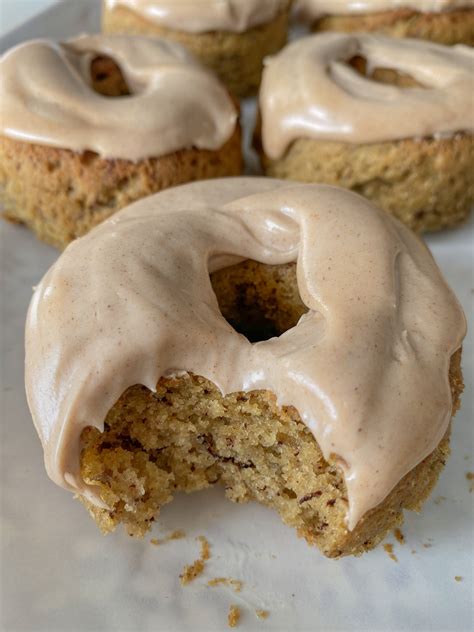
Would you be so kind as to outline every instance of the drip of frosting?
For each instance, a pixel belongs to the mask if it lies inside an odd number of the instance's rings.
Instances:
[[[357,143],[370,143],[474,130],[473,90],[474,86],[474,48],[460,45],[449,47],[414,39],[395,39],[377,35],[359,34],[324,33],[303,38],[291,44],[278,54],[266,60],[259,99],[262,123],[262,142],[265,153],[272,159],[279,159],[291,143],[300,138]],[[389,68],[411,76],[424,87],[405,88],[378,82],[357,72],[348,62],[354,55],[366,58],[369,73],[376,68]]]
[[[106,413],[129,386],[141,383],[153,391],[161,375],[186,371],[202,376],[215,383],[222,393],[268,389],[276,394],[279,405],[294,405],[329,460],[337,463],[344,473],[349,499],[348,526],[352,530],[364,513],[381,502],[404,475],[434,450],[446,431],[451,415],[451,397],[448,374],[451,355],[460,347],[466,329],[463,312],[423,242],[409,230],[358,195],[327,185],[307,185],[262,178],[235,178],[188,184],[162,192],[124,209],[67,248],[38,285],[31,302],[26,325],[26,391],[33,418],[43,444],[47,471],[55,482],[100,504],[94,489],[86,486],[80,475],[80,433],[87,425],[102,429]],[[299,292],[309,310],[295,327],[276,338],[252,344],[228,324],[221,314],[208,274],[247,258],[273,265],[296,261]]]
[[[17,140],[64,148],[79,152],[91,150],[106,158],[121,158],[134,161],[165,155],[184,148],[218,149],[230,138],[236,127],[237,112],[226,90],[212,73],[201,65],[180,45],[167,41],[143,37],[98,35],[84,36],[59,44],[46,40],[34,40],[13,48],[0,58],[0,133]],[[91,89],[90,64],[97,55],[109,56],[119,65],[132,95],[113,98],[102,96]]]
[[[242,32],[250,28],[270,22],[288,4],[286,0],[198,0],[135,0],[105,0],[106,7],[111,10],[120,6],[125,7],[144,18],[164,27],[185,32],[198,33],[214,31]]]
[[[474,0],[297,0],[297,11],[306,18],[313,20],[328,14],[333,15],[367,14],[404,9],[410,9],[414,11],[423,13],[442,12],[454,10],[462,8],[469,8],[474,7]]]

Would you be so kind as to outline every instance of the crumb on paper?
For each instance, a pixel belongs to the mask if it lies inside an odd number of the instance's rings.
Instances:
[[[210,546],[208,541],[206,537],[204,536],[199,536],[196,538],[201,544],[201,560],[205,561],[210,559]]]
[[[158,546],[170,541],[177,540],[185,538],[186,533],[182,530],[176,530],[172,532],[172,533],[165,537],[160,539],[158,538],[154,538],[150,540],[150,543],[156,546]]]
[[[393,544],[384,544],[383,547],[389,556],[394,562],[398,562],[398,558],[396,556],[393,552]]]
[[[440,505],[442,502],[446,500],[446,497],[441,495],[436,498],[435,498],[434,502],[436,505]]]
[[[463,577],[461,576],[455,576],[454,578],[456,582],[460,582],[463,581]]]
[[[264,620],[268,618],[270,614],[269,611],[260,609],[257,609],[256,612],[256,616],[260,619]]]
[[[404,544],[405,542],[405,537],[402,532],[399,528],[395,528],[394,531],[394,535],[396,539],[400,544]]]
[[[222,577],[218,577],[208,581],[208,586],[213,587],[221,585],[228,586],[232,588],[235,592],[240,593],[243,587],[243,581],[234,579]]]
[[[185,566],[182,572],[179,577],[182,585],[184,586],[188,584],[193,581],[203,573],[204,569],[204,563],[201,559],[197,559],[193,564]]]
[[[201,544],[201,550],[200,557],[193,564],[185,566],[179,577],[182,585],[184,586],[193,581],[203,573],[205,566],[205,561],[210,560],[210,546],[208,540],[203,536],[199,536],[196,538]]]
[[[433,545],[430,543],[423,543],[423,547],[427,549],[432,548]]]
[[[466,475],[466,479],[470,482],[469,491],[472,493],[474,490],[474,472],[467,472]]]
[[[240,620],[241,616],[241,612],[239,607],[235,605],[231,605],[229,610],[228,617],[228,626],[232,628],[236,627],[238,624]]]
[[[414,549],[412,549],[411,552],[411,554],[417,554],[417,551]]]

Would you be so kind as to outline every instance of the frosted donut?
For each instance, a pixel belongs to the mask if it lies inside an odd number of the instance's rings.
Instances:
[[[36,288],[29,310],[26,329],[26,388],[30,411],[43,444],[47,474],[59,485],[79,494],[104,532],[122,522],[131,534],[142,535],[176,490],[194,491],[221,481],[232,501],[255,499],[276,509],[286,522],[330,557],[360,552],[376,545],[388,530],[401,522],[403,508],[419,508],[433,486],[447,456],[450,419],[457,408],[462,387],[460,348],[466,327],[462,311],[425,246],[413,233],[357,195],[335,187],[297,184],[259,178],[234,178],[184,185],[147,198],[123,210],[68,247]]]
[[[240,97],[256,92],[261,78],[263,60],[267,55],[275,53],[286,43],[291,0],[198,0],[179,0],[103,0],[103,30],[107,32],[139,34],[170,39],[184,45],[205,64],[214,70],[231,92]]]
[[[300,39],[266,62],[259,98],[261,127],[256,133],[256,142],[266,174],[270,176],[310,182],[321,182],[343,186],[362,194],[415,230],[433,230],[462,223],[469,214],[474,200],[474,184],[471,175],[474,168],[473,144],[474,114],[472,106],[472,91],[474,87],[474,50],[464,46],[448,47],[412,39],[402,40],[367,34],[326,33]]]
[[[175,43],[140,36],[80,36],[63,44],[38,39],[15,47],[0,57],[0,195],[8,218],[27,224],[44,240],[61,247],[130,202],[170,186],[197,179],[240,174],[242,163],[237,107],[223,85],[183,48]]]
[[[372,32],[374,31],[395,37],[407,37],[424,39],[447,45],[461,44],[474,45],[474,0],[301,0],[297,0],[297,11],[303,19],[310,23],[314,31]]]

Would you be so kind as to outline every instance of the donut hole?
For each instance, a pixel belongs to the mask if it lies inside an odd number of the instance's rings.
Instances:
[[[348,64],[353,68],[361,75],[376,82],[392,85],[403,88],[427,88],[410,75],[391,68],[375,68],[371,69],[366,58],[362,56],[354,56],[348,60]]]
[[[131,94],[129,87],[126,82],[122,72],[117,63],[111,57],[99,55],[92,60],[90,66],[90,77],[93,90],[103,96],[110,97],[116,97],[127,96]]]
[[[210,276],[213,289],[217,298],[222,315],[236,331],[244,335],[252,343],[278,336],[296,325],[301,317],[309,310],[304,304],[299,293],[296,276],[296,263],[274,266],[266,265],[249,259],[239,264],[217,271]]]

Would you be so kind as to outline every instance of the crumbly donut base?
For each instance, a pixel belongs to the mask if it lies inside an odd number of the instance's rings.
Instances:
[[[106,159],[91,151],[80,153],[65,149],[24,142],[0,136],[0,202],[3,206],[3,216],[10,221],[25,224],[35,232],[38,238],[61,249],[122,208],[142,198],[173,186],[197,180],[241,175],[243,166],[240,125],[238,123],[232,137],[215,151],[192,148],[179,150],[164,156],[148,158],[134,162],[122,159]],[[94,91],[111,98],[129,94],[129,90],[120,69],[112,59],[99,55],[91,62],[91,80]]]
[[[274,394],[268,391],[239,392],[223,397],[212,383],[200,376],[187,375],[176,378],[160,378],[155,394],[142,385],[129,388],[108,413],[103,433],[89,426],[82,433],[81,474],[86,482],[97,487],[110,511],[98,508],[81,498],[102,531],[110,532],[121,522],[132,536],[143,536],[158,517],[161,507],[171,501],[175,493],[197,491],[218,483],[224,485],[226,497],[235,502],[257,501],[275,509],[286,524],[329,557],[359,554],[376,546],[389,530],[402,523],[404,509],[419,510],[434,486],[449,454],[449,431],[432,453],[403,478],[382,504],[367,513],[352,532],[346,530],[345,519],[348,503],[344,480],[335,463],[325,460],[316,441],[293,407],[278,408]],[[272,336],[295,324],[305,309],[297,293],[295,265],[267,266],[253,262],[245,262],[213,275],[213,286],[225,317],[250,337],[269,327]],[[459,350],[452,358],[450,376],[454,415],[463,386]]]
[[[263,154],[258,137],[256,143],[266,175],[273,177],[305,182],[325,183],[344,187],[364,196],[414,230],[420,232],[437,230],[458,225],[468,219],[474,200],[474,182],[472,176],[474,161],[474,150],[473,137],[468,134],[459,134],[453,137],[441,139],[430,138],[420,139],[409,139],[369,144],[354,144],[301,138],[293,142],[282,158],[273,161]]]
[[[145,159],[135,162],[119,159],[105,159],[92,152],[77,153],[69,150],[27,143],[0,136],[0,201],[4,208],[4,217],[11,221],[25,224],[34,231],[39,239],[61,249],[65,248],[69,242],[85,234],[96,225],[124,207],[139,199],[167,188],[196,180],[240,175],[242,171],[241,130],[237,127],[232,137],[217,151],[200,150],[195,148],[180,150],[162,157]]]
[[[377,31],[390,36],[403,38],[408,37],[429,40],[442,44],[450,45],[459,44],[474,45],[474,10],[468,8],[440,13],[421,13],[408,9],[399,9],[390,11],[360,15],[341,15],[325,16],[314,23],[313,31],[366,32]]]
[[[172,40],[184,45],[206,65],[213,69],[233,94],[240,97],[247,96],[256,92],[260,83],[264,58],[275,53],[285,45],[287,39],[289,15],[289,4],[269,23],[251,28],[242,34],[222,31],[214,31],[203,33],[188,33],[167,28],[154,24],[124,7],[108,8],[104,2],[103,11],[103,32],[154,36]]]

